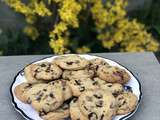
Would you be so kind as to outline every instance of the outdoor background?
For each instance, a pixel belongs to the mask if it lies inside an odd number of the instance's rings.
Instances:
[[[41,13],[34,14],[36,17],[36,23],[30,23],[26,21],[25,15],[15,10],[13,6],[4,2],[4,0],[0,0],[0,55],[15,55],[38,54],[50,54],[54,53],[58,54],[69,53],[76,53],[99,52],[133,52],[154,51],[158,56],[160,49],[159,50],[160,38],[160,0],[129,0],[127,6],[125,7],[126,15],[122,15],[120,19],[116,19],[114,24],[104,24],[106,25],[105,29],[101,27],[97,21],[99,20],[97,12],[97,9],[102,7],[94,6],[94,3],[92,3],[95,8],[92,9],[92,14],[84,21],[80,17],[86,17],[86,15],[78,9],[75,3],[75,8],[69,8],[77,11],[77,13],[74,13],[80,22],[78,27],[73,25],[74,21],[70,24],[63,20],[62,16],[60,16],[61,20],[60,22],[67,24],[67,30],[61,34],[53,32],[53,34],[49,33],[55,29],[52,23],[52,19],[45,15],[39,14]],[[119,25],[123,20],[125,23],[125,19],[128,25],[128,28],[125,28],[121,36],[116,34],[119,30],[120,32],[122,28],[114,27],[114,25]],[[32,26],[40,32],[38,33],[33,29],[29,32],[27,32],[31,29],[27,29]],[[122,8],[115,12],[120,11],[125,6],[121,5]],[[112,39],[116,36],[121,38]],[[106,0],[109,1],[119,1],[117,0]],[[106,10],[113,9],[106,7]],[[83,12],[84,11],[90,8],[84,8]],[[152,39],[147,42],[145,42],[147,39]],[[8,0],[9,2],[12,1],[13,2],[15,0]],[[131,34],[134,29],[135,33]],[[130,21],[137,21],[131,23]],[[60,6],[64,8],[64,5]],[[46,19],[42,18],[46,16]],[[54,37],[58,35],[60,37]],[[151,42],[155,40],[157,42]],[[27,6],[28,3],[25,2]],[[140,38],[140,33],[142,33]],[[128,35],[130,37],[125,37]],[[76,2],[72,0],[70,1]],[[105,4],[104,2],[101,4]],[[37,36],[34,35],[37,34]]]

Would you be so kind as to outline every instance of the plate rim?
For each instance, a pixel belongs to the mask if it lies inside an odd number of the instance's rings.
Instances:
[[[15,101],[14,96],[12,90],[12,88],[16,80],[17,76],[23,72],[25,67],[33,63],[49,58],[53,57],[64,56],[62,55],[49,55],[51,56],[44,57],[29,63],[30,64],[28,64],[16,74],[13,80],[13,81],[10,86],[10,92],[11,100],[12,100],[11,102],[14,107],[15,110],[19,113],[26,119],[31,120],[35,120],[29,117],[29,116],[25,114],[23,110],[22,110],[18,107],[16,102]],[[105,59],[111,60],[111,61],[115,62],[129,71],[137,81],[139,85],[139,91],[140,93],[138,102],[135,110],[134,110],[127,115],[119,119],[120,120],[125,120],[129,118],[135,114],[138,109],[141,102],[142,96],[143,96],[142,93],[142,87],[140,81],[136,75],[135,77],[135,74],[126,67],[120,63],[115,60],[105,57],[99,55],[85,54],[75,54],[78,55],[86,55],[98,57]],[[69,54],[63,54],[66,55],[71,55]]]

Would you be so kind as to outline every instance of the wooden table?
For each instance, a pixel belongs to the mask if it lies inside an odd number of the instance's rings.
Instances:
[[[109,58],[118,62],[125,66],[134,73],[134,75],[138,77],[142,85],[142,87],[143,97],[140,105],[138,110],[134,116],[129,119],[130,120],[160,120],[160,66],[158,62],[153,53],[148,52],[146,53],[98,53],[93,55],[103,56],[104,57]],[[49,55],[30,55],[28,56],[12,56],[0,57],[0,120],[23,120],[22,116],[17,112],[14,109],[14,108],[11,103],[11,97],[9,92],[10,86],[12,82],[14,77],[17,73],[20,70],[27,64],[44,57],[51,56]]]

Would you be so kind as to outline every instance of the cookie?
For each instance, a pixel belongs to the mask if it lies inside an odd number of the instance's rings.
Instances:
[[[98,68],[97,73],[98,77],[102,79],[108,81],[106,82],[117,83],[124,84],[128,82],[130,80],[130,76],[125,70],[115,66],[102,66]]]
[[[39,88],[41,87],[35,87],[33,86],[28,92],[28,96],[29,96],[31,101],[30,102],[32,106],[36,111],[41,112],[47,113],[51,111],[55,110],[62,105],[64,100],[63,96],[62,85],[61,81],[55,80],[57,81],[53,81],[47,84],[47,86],[43,87]],[[34,91],[36,92],[33,92]]]
[[[25,76],[27,80],[27,82],[31,83],[35,83],[39,82],[52,80],[57,79],[62,75],[62,70],[55,64],[54,64],[47,62],[41,62],[43,63],[32,64],[26,67],[25,68],[24,70]]]
[[[84,58],[77,55],[72,55],[74,54],[71,55],[61,56],[54,59],[53,62],[54,63],[61,67],[62,68],[68,70],[78,70],[83,69],[87,66],[89,65],[89,61]]]
[[[26,93],[26,91],[32,87],[32,84],[26,83],[21,83],[21,84],[15,87],[14,92],[16,97],[21,101],[25,103],[27,103],[27,97],[25,93]]]
[[[73,96],[72,93],[72,91],[70,87],[69,86],[68,84],[67,86],[67,80],[61,80],[62,84],[63,89],[62,87],[63,92],[63,96],[65,101],[69,99]]]
[[[50,112],[46,114],[42,113],[44,112],[40,113],[41,118],[45,120],[63,120],[68,117],[69,117],[70,112],[69,111],[69,105],[66,103],[64,103],[64,104],[57,109],[57,110]]]
[[[79,108],[77,99],[76,98],[74,99],[70,102],[70,116],[72,120],[89,120],[86,115],[85,117],[84,115],[80,110]]]
[[[92,70],[85,69],[83,70],[77,70],[73,71],[65,70],[63,73],[62,77],[65,79],[73,79],[86,78],[92,78],[94,75],[94,71]]]
[[[26,79],[28,83],[38,83],[43,82],[41,80],[37,80],[37,79],[33,77],[32,70],[33,64],[26,66],[24,70],[24,74]]]
[[[96,77],[92,79],[94,85],[100,86],[101,85],[109,83],[108,82],[97,77]]]
[[[100,66],[109,65],[104,59],[96,58],[95,59],[91,59],[90,62],[90,66],[89,67],[90,69],[95,71],[96,72]]]
[[[78,97],[81,93],[85,91],[85,90],[94,89],[98,88],[98,86],[94,84],[94,81],[92,79],[88,78],[82,78],[80,79],[73,79],[68,81],[67,83],[70,87],[72,91],[73,95],[74,96]]]
[[[100,89],[96,89],[94,90],[86,91],[81,94],[78,99],[78,102],[79,108],[84,115],[88,117],[89,120],[111,120],[113,115],[115,115],[116,107],[116,100],[113,95],[109,92],[104,91]]]
[[[137,97],[132,93],[130,92],[125,92],[117,96],[116,101],[117,99],[118,105],[117,112],[116,113],[117,115],[121,115],[126,114],[133,111],[134,110],[135,110],[137,103],[138,99],[137,101]]]
[[[100,88],[107,91],[110,91],[113,95],[113,96],[117,97],[116,96],[123,92],[123,86],[121,84],[117,83],[105,83],[107,84],[102,84],[101,83]]]
[[[62,70],[55,64],[47,62],[43,62],[41,63],[33,64],[32,67],[32,69],[31,69],[33,77],[37,79],[38,80],[48,80],[46,81],[57,79],[62,75]]]
[[[36,84],[32,84],[32,85],[29,89],[25,91],[24,96],[25,94],[26,102],[29,104],[31,104],[33,100],[39,99],[37,98],[37,94],[41,91],[45,91],[45,90],[48,85],[47,83],[38,83]]]

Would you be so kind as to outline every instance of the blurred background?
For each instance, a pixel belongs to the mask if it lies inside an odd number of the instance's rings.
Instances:
[[[101,0],[58,0],[1,0],[0,3],[0,55],[15,55],[38,54],[62,54],[67,53],[110,52],[134,52],[153,51],[159,57],[160,31],[160,0]]]

